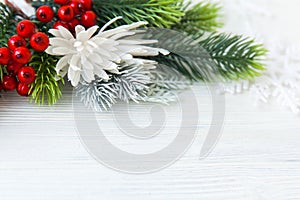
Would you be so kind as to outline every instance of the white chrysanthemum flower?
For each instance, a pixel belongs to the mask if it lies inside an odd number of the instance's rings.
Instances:
[[[119,64],[123,62],[131,62],[135,60],[133,56],[155,56],[161,53],[165,55],[169,53],[167,50],[146,46],[144,45],[156,43],[158,41],[154,40],[130,39],[125,37],[131,36],[136,34],[136,32],[132,30],[148,23],[145,22],[138,22],[130,25],[126,25],[105,31],[106,28],[121,17],[117,17],[109,22],[96,34],[99,27],[98,26],[94,26],[86,30],[83,26],[79,25],[75,27],[75,37],[65,28],[61,26],[56,29],[52,29],[48,31],[55,37],[50,39],[50,45],[46,51],[47,53],[52,55],[63,56],[57,63],[56,70],[59,75],[64,76],[68,73],[68,78],[73,86],[77,86],[80,81],[84,81],[89,83],[95,80],[95,75],[104,80],[109,80],[107,72],[118,73]]]

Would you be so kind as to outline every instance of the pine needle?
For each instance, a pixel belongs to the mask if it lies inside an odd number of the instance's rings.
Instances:
[[[179,23],[178,23],[172,28],[174,29],[186,32],[190,34],[199,34],[200,32],[207,31],[212,32],[217,30],[215,29],[222,27],[223,24],[219,21],[220,15],[220,11],[221,7],[217,4],[212,3],[208,2],[201,2],[193,6],[191,6],[192,2],[189,2],[183,9],[186,15],[182,17]]]
[[[264,69],[262,61],[266,52],[266,51],[261,44],[256,44],[255,41],[241,36],[235,35],[222,34],[215,33],[206,38],[204,35],[191,37],[185,34],[170,30],[160,29],[148,29],[148,34],[152,39],[156,39],[160,42],[156,46],[169,50],[171,53],[167,56],[160,55],[150,58],[160,63],[173,68],[177,70],[192,80],[196,80],[209,81],[221,78],[237,80],[238,79],[247,79],[259,76]]]
[[[100,24],[104,24],[114,18],[118,16],[122,16],[123,20],[116,23],[113,25],[117,26],[125,24],[130,24],[134,22],[143,21],[148,22],[150,27],[152,26],[159,27],[165,27],[167,28],[179,22],[180,18],[185,14],[182,10],[182,4],[183,0],[94,0],[94,10],[98,16],[98,20]]]
[[[35,82],[31,85],[31,100],[40,105],[48,103],[50,105],[54,104],[61,98],[62,94],[61,89],[64,82],[64,80],[58,77],[57,77],[56,73],[55,68],[57,62],[56,58],[44,52],[42,53],[35,53],[32,58],[29,64],[31,66],[35,68],[36,72],[36,78]]]

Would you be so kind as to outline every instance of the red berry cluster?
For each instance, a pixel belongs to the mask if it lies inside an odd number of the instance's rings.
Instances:
[[[3,79],[0,85],[0,91],[3,89],[7,91],[14,90],[16,89],[18,93],[22,96],[29,96],[30,87],[29,85],[35,81],[36,73],[33,67],[27,66],[30,60],[32,55],[29,46],[34,50],[40,52],[45,50],[49,45],[49,39],[46,34],[41,32],[37,32],[37,29],[34,23],[28,20],[23,20],[17,24],[16,31],[17,35],[12,36],[8,39],[7,46],[9,47],[4,47],[0,48],[0,65],[7,66],[4,74]],[[27,47],[27,42],[29,44]]]
[[[96,23],[97,18],[96,14],[92,11],[91,12],[92,6],[92,0],[54,0],[54,2],[60,6],[57,13],[58,20],[54,23],[53,28],[57,29],[60,25],[66,28],[72,32],[74,31],[76,26],[80,24],[86,27],[87,28],[95,25]],[[44,5],[38,8],[36,14],[38,20],[44,23],[46,23],[50,22],[54,19],[55,15],[55,14],[52,8]]]

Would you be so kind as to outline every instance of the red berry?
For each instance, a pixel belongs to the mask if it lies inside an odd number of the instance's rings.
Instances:
[[[16,89],[18,83],[17,82],[16,78],[14,76],[6,75],[4,77],[3,75],[3,80],[2,85],[3,89],[8,91]]]
[[[20,47],[16,48],[13,52],[13,53],[12,57],[14,61],[20,64],[26,64],[30,61],[31,57],[31,53],[29,49],[25,47]]]
[[[68,23],[69,27],[70,30],[73,31],[74,31],[76,26],[80,24],[80,21],[76,18],[73,19],[73,20]]]
[[[29,96],[30,86],[28,84],[20,83],[19,83],[17,87],[17,93],[21,96]]]
[[[89,28],[87,27],[91,27],[95,25],[96,23],[97,18],[96,14],[92,11],[86,11],[81,17],[81,24],[86,27]]]
[[[36,51],[41,51],[39,52],[46,50],[49,45],[49,38],[46,34],[41,32],[39,32],[35,33],[35,34],[31,36],[30,40],[30,44],[32,48]]]
[[[54,17],[54,12],[50,6],[48,6],[44,5],[44,6],[39,7],[36,12],[36,15],[39,21],[46,23],[51,22]]]
[[[18,35],[25,38],[29,38],[35,31],[36,27],[34,23],[28,20],[24,20],[22,21],[17,24],[17,28],[16,29]]]
[[[69,0],[54,0],[54,3],[61,5],[65,5],[68,4]]]
[[[12,62],[10,62],[7,66],[6,68],[7,72],[13,75],[16,75],[17,74],[19,70],[23,65],[18,63]]]
[[[78,1],[74,0],[72,1],[71,1],[69,5],[72,7],[75,15],[81,14],[84,10],[83,5]]]
[[[70,28],[68,24],[60,21],[57,21],[53,26],[54,29],[58,29],[59,26],[61,26],[67,29],[69,29]]]
[[[22,83],[26,84],[30,84],[33,83],[36,77],[36,73],[34,69],[35,68],[33,68],[29,66],[25,66],[27,67],[23,67],[19,70],[18,75],[18,80]]]
[[[18,47],[26,47],[26,43],[25,39],[17,35],[13,35],[15,36],[10,37],[8,41],[8,45],[9,49],[13,50],[17,48]]]
[[[9,62],[11,58],[11,54],[9,49],[5,47],[1,47],[3,48],[0,48],[0,65],[7,65]]]
[[[74,12],[72,7],[70,6],[63,6],[59,8],[58,12],[58,16],[60,19],[61,20],[65,22],[67,22],[71,21],[74,17]]]
[[[82,5],[83,7],[86,11],[91,10],[92,6],[92,0],[79,0],[79,1]]]

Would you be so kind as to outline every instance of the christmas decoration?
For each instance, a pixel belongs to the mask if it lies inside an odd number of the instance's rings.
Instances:
[[[150,102],[167,103],[176,100],[176,93],[187,88],[195,81],[232,80],[247,80],[252,79],[260,75],[264,69],[261,59],[265,56],[266,51],[262,46],[251,39],[241,36],[214,32],[223,25],[218,21],[220,6],[210,3],[199,3],[195,5],[181,0],[68,0],[34,0],[31,5],[24,3],[19,6],[12,0],[0,5],[0,74],[2,91],[16,90],[19,95],[28,97],[34,102],[40,104],[55,104],[62,95],[61,89],[64,84],[65,75],[85,105],[97,111],[105,111],[118,101],[133,102],[146,101]],[[29,12],[31,7],[35,12]]]

